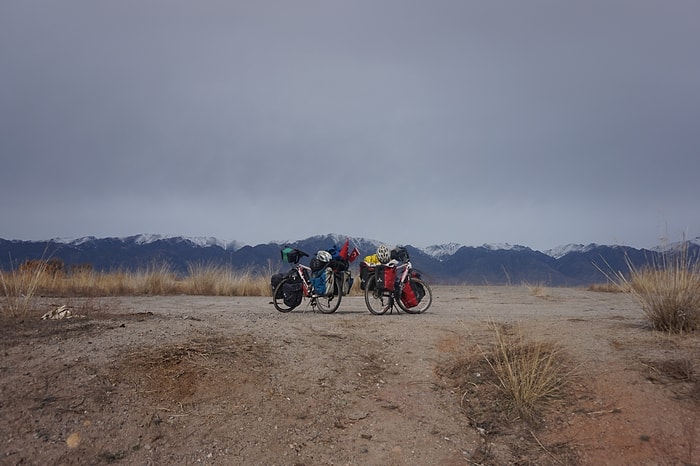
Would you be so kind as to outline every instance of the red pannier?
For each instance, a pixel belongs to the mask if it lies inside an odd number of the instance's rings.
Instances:
[[[406,308],[411,308],[417,306],[425,295],[425,291],[423,286],[419,283],[410,281],[405,284],[402,290],[401,295],[401,299]]]
[[[396,268],[391,266],[383,265],[377,265],[375,268],[376,288],[381,291],[387,291],[391,292],[395,290],[396,274]]]

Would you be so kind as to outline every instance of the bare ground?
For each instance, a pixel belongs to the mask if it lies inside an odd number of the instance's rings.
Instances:
[[[300,308],[288,314],[277,313],[267,298],[157,297],[83,299],[44,298],[22,319],[2,318],[0,333],[0,465],[139,464],[381,465],[558,464],[607,465],[700,465],[700,336],[674,336],[649,330],[639,306],[626,295],[554,287],[535,293],[527,287],[483,287],[434,287],[434,304],[425,314],[372,316],[359,296],[346,297],[336,314],[324,315]],[[505,408],[480,354],[494,344],[493,323],[523,330],[530,338],[561,344],[576,374],[562,396],[536,419],[526,422]],[[65,304],[80,317],[57,321],[40,320],[42,313]]]

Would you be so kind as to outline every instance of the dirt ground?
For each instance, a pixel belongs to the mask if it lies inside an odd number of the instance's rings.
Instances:
[[[575,289],[512,287],[434,287],[434,305],[423,315],[370,315],[361,296],[345,297],[337,313],[328,316],[301,307],[287,314],[278,313],[266,297],[145,297],[82,299],[44,298],[22,319],[2,318],[0,331],[0,465],[134,464],[139,465],[466,465],[475,464],[683,465],[700,464],[700,335],[673,336],[650,330],[638,305],[628,295]],[[527,422],[503,407],[481,352],[494,345],[494,323],[523,332],[530,338],[560,344],[576,373],[563,394],[537,419]],[[79,317],[58,321],[41,320],[41,314],[64,305]]]

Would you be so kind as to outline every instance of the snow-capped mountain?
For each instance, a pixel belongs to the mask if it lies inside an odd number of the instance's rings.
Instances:
[[[198,236],[188,237],[177,235],[147,234],[142,234],[124,237],[108,238],[127,243],[132,242],[138,245],[146,245],[161,241],[184,242],[188,242],[200,247],[218,247],[226,250],[230,250],[234,251],[246,245],[234,240],[224,240],[214,237]],[[79,246],[91,242],[97,241],[100,239],[92,235],[78,238],[54,238],[49,241],[74,246]]]
[[[496,243],[492,244],[488,243],[483,245],[480,247],[494,251],[499,250],[514,251],[531,250],[528,247],[520,245],[512,245],[508,243]]]
[[[446,244],[436,245],[432,245],[425,248],[423,250],[426,254],[439,260],[452,255],[459,249],[463,246],[457,243],[448,243]]]
[[[312,255],[317,251],[341,246],[347,238],[352,246],[360,251],[360,258],[352,265],[356,268],[362,258],[375,252],[377,247],[384,242],[371,239],[347,237],[340,234],[319,235],[300,240],[272,242],[253,246],[233,241],[225,241],[212,237],[188,237],[169,235],[142,234],[121,238],[101,238],[89,237],[36,241],[0,240],[0,270],[11,270],[26,260],[46,258],[60,259],[69,271],[71,266],[89,264],[97,271],[134,270],[152,267],[154,263],[167,263],[174,272],[186,274],[192,263],[212,263],[247,271],[270,272],[271,268],[285,269],[290,266],[281,261],[280,250],[286,245],[298,248]],[[524,246],[505,244],[487,244],[477,247],[465,246],[454,242],[420,248],[405,244],[413,264],[433,283],[458,284],[494,284],[533,282],[554,285],[584,285],[608,280],[601,272],[599,266],[627,272],[630,260],[635,266],[658,260],[658,256],[670,250],[657,251],[618,246],[567,244],[544,252],[536,251]],[[685,243],[693,257],[700,256],[700,240],[696,238]]]
[[[678,250],[689,245],[692,247],[700,247],[700,237],[696,237],[689,240],[665,244],[654,247],[652,250],[660,252],[671,251]]]
[[[571,244],[562,245],[542,252],[556,259],[558,259],[570,253],[575,252],[582,253],[587,252],[599,246],[598,244],[592,243],[587,245],[570,243]]]

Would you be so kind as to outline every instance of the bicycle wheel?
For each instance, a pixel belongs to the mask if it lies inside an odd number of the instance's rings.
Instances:
[[[283,289],[283,285],[289,281],[289,278],[284,278],[277,286],[273,293],[273,299],[274,307],[280,312],[286,313],[289,312],[297,306],[290,306],[286,305],[283,299],[283,295],[282,291]]]
[[[372,276],[367,279],[365,290],[365,300],[367,308],[372,314],[379,315],[385,314],[393,305],[393,298],[390,293],[376,290],[375,285],[376,281],[376,277]]]
[[[406,307],[402,299],[398,298],[397,302],[400,308],[405,312],[411,314],[419,314],[425,312],[430,306],[432,302],[432,291],[428,285],[420,279],[412,277],[403,285],[405,286],[414,286],[419,289],[422,287],[424,294],[416,306],[410,307]]]
[[[342,296],[338,281],[334,279],[333,291],[333,295],[329,296],[320,296],[315,298],[315,302],[320,311],[325,314],[330,314],[335,312],[338,308],[340,304]]]

